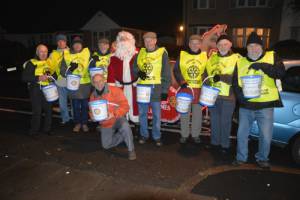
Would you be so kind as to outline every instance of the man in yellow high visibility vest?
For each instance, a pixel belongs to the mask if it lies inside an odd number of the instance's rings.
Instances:
[[[63,55],[64,51],[69,51],[69,49],[67,45],[67,39],[66,35],[62,34],[58,34],[56,37],[57,47],[57,49],[52,51],[52,52],[49,57],[49,59],[51,62],[56,72],[57,76],[57,82],[59,97],[59,104],[61,120],[61,124],[64,125],[69,122],[71,118],[69,113],[68,104],[68,93],[65,80],[61,74],[60,68],[61,66],[61,62],[63,58]]]
[[[149,137],[148,126],[148,109],[150,105],[152,109],[153,122],[152,125],[152,137],[158,147],[162,145],[160,128],[161,122],[161,113],[160,100],[167,100],[167,96],[169,87],[171,82],[171,73],[169,63],[168,55],[166,49],[162,47],[157,47],[157,38],[156,33],[152,32],[148,32],[143,35],[145,47],[140,50],[134,63],[134,74],[139,75],[138,84],[151,87],[151,100],[149,104],[140,103],[138,104],[140,125],[140,134],[141,136],[139,141],[140,145],[145,143]]]
[[[194,95],[192,104],[189,109],[192,109],[192,120],[191,135],[195,143],[198,144],[200,143],[200,135],[202,124],[202,107],[199,103],[199,98],[206,65],[207,61],[207,53],[201,51],[201,37],[198,35],[191,35],[189,39],[189,48],[186,50],[182,50],[179,57],[176,62],[174,68],[174,73],[176,81],[180,84],[181,90],[178,92],[186,92],[192,94],[191,89]],[[189,124],[190,120],[190,111],[186,114],[181,114],[180,119],[181,133],[180,143],[184,145],[187,141],[190,134]],[[186,88],[189,87],[189,89]]]
[[[210,85],[220,90],[219,94],[215,103],[214,107],[209,108],[210,113],[211,125],[211,147],[217,150],[220,150],[221,153],[225,155],[229,153],[230,141],[230,137],[232,121],[232,116],[234,111],[236,99],[232,87],[232,79],[235,67],[240,55],[236,53],[233,53],[231,49],[232,45],[231,39],[225,34],[219,37],[216,42],[218,51],[213,53],[208,60],[206,68],[208,76],[213,76],[213,79],[210,79]]]
[[[283,64],[273,51],[263,51],[263,43],[260,37],[254,32],[249,35],[247,42],[247,56],[240,59],[237,63],[237,69],[234,75],[233,86],[240,105],[239,112],[239,124],[237,136],[237,150],[236,159],[232,164],[236,166],[247,162],[248,158],[248,138],[253,122],[256,121],[259,128],[259,140],[258,151],[255,155],[256,161],[258,166],[265,169],[270,168],[269,157],[268,159],[273,131],[273,120],[274,107],[283,107],[278,90],[276,86],[275,80],[283,78],[285,74],[285,69]],[[242,77],[247,75],[258,75],[262,76],[261,93],[259,97],[255,98],[246,98],[243,93],[241,77]]]
[[[24,64],[24,69],[22,73],[22,80],[28,84],[28,88],[31,102],[32,110],[32,114],[31,125],[30,130],[28,134],[34,136],[39,134],[40,124],[41,123],[42,111],[44,111],[45,115],[44,125],[43,130],[46,134],[51,135],[54,133],[51,130],[52,118],[52,114],[51,103],[46,100],[44,95],[41,89],[42,86],[46,86],[50,84],[48,76],[54,74],[53,67],[49,64],[48,55],[48,48],[44,45],[37,45],[36,52],[36,58],[32,59],[28,61]]]

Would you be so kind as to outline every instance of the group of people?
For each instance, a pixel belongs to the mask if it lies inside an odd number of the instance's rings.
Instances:
[[[101,133],[102,146],[106,149],[116,146],[124,141],[128,148],[128,157],[131,161],[136,159],[136,154],[134,149],[133,134],[128,121],[134,122],[134,131],[139,133],[139,143],[144,144],[149,141],[150,135],[148,129],[148,111],[151,106],[152,113],[152,137],[157,147],[162,146],[161,135],[161,101],[167,101],[169,88],[171,84],[171,73],[173,73],[181,91],[193,94],[193,98],[188,114],[180,114],[180,143],[184,144],[188,142],[190,134],[193,142],[197,144],[201,143],[200,135],[202,123],[202,107],[199,103],[202,85],[207,84],[219,90],[219,94],[214,106],[209,108],[211,123],[211,147],[219,150],[225,154],[229,152],[232,117],[237,103],[239,107],[239,125],[237,135],[237,154],[233,165],[240,165],[246,163],[248,159],[248,138],[252,124],[256,119],[260,132],[258,152],[255,156],[258,166],[269,169],[269,156],[272,133],[274,107],[282,106],[275,79],[282,79],[285,73],[284,65],[278,56],[272,51],[264,51],[261,38],[254,32],[250,34],[247,40],[247,55],[244,57],[232,51],[232,42],[229,36],[225,34],[220,35],[216,42],[217,50],[208,57],[207,52],[201,51],[202,39],[199,35],[190,35],[187,48],[181,50],[172,72],[169,62],[167,50],[163,47],[158,47],[156,33],[148,32],[143,35],[144,47],[140,49],[136,49],[134,36],[130,32],[122,31],[117,34],[115,51],[111,53],[108,39],[99,39],[98,50],[91,55],[88,48],[84,48],[82,40],[76,36],[68,49],[66,36],[62,34],[57,35],[57,49],[52,52],[48,58],[48,51],[46,45],[39,45],[36,50],[36,57],[24,63],[23,80],[27,82],[31,99],[33,113],[31,123],[30,135],[34,135],[39,133],[42,108],[45,113],[45,120],[44,131],[51,135],[51,103],[47,102],[40,88],[55,79],[59,94],[59,102],[62,124],[70,123],[70,118],[68,107],[68,98],[71,98],[73,113],[74,132],[84,131],[88,132],[89,101],[108,100],[108,117],[99,123],[98,129]],[[256,98],[247,98],[243,95],[241,77],[250,73],[263,76],[261,95]],[[151,87],[151,98],[150,103],[137,103],[137,85]],[[66,77],[69,73],[80,75],[80,88],[76,91],[69,91],[66,87]],[[104,73],[90,76],[89,70],[92,66],[102,68]],[[90,118],[93,119],[92,112]]]

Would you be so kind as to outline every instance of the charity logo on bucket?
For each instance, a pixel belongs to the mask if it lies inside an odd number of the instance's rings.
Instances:
[[[99,109],[94,109],[94,113],[95,115],[99,115],[101,112],[101,110]]]
[[[77,85],[77,81],[73,81],[72,80],[71,85],[76,86]]]

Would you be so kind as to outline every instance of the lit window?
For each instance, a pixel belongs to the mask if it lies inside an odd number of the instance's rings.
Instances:
[[[255,32],[262,38],[264,45],[265,48],[268,48],[270,44],[270,29],[268,28],[258,28],[249,27],[245,28],[233,28],[232,34],[233,38],[233,43],[235,47],[240,48],[244,48],[246,47],[246,43],[248,36],[252,33],[250,32]]]

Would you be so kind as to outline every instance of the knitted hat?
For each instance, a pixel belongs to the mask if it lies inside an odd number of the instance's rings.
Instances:
[[[67,39],[66,35],[62,34],[58,34],[57,36],[56,34],[56,42],[57,42],[61,40],[67,41]]]
[[[223,34],[219,36],[216,42],[217,45],[219,41],[223,40],[227,40],[231,42],[232,43],[231,39],[228,35],[224,34]]]
[[[261,38],[258,36],[256,32],[252,32],[249,36],[247,40],[247,44],[246,45],[252,44],[253,43],[258,44],[262,46],[263,46],[263,42]]]
[[[76,43],[81,43],[83,46],[83,41],[82,40],[79,36],[75,36],[72,41],[72,45],[74,45]]]

